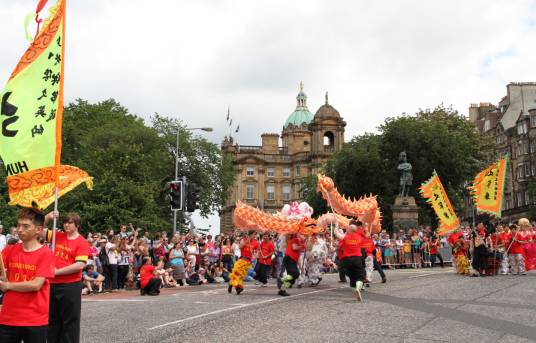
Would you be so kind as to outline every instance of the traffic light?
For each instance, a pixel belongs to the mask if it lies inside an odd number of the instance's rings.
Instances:
[[[187,186],[187,191],[186,208],[186,212],[193,212],[197,209],[199,208],[199,203],[198,205],[199,199],[200,188],[197,184],[193,183],[188,183]]]
[[[183,182],[181,181],[172,181],[170,184],[170,195],[171,201],[170,199],[171,211],[180,210],[178,211],[183,210]]]

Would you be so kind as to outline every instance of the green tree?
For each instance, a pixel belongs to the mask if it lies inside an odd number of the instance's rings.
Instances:
[[[2,164],[0,164],[3,168],[0,168],[0,221],[4,228],[3,234],[6,234],[9,227],[12,227],[16,225],[17,207],[12,206],[8,206],[9,199],[8,195],[7,186],[6,174]]]
[[[169,181],[174,180],[175,168],[175,140],[177,129],[182,130],[180,134],[179,167],[179,175],[184,175],[202,187],[200,203],[202,216],[221,209],[227,185],[232,184],[232,171],[230,162],[222,157],[217,145],[197,136],[192,136],[178,120],[156,115],[151,119],[151,125],[146,125],[142,119],[130,113],[113,99],[94,104],[79,99],[64,108],[62,163],[78,167],[88,172],[94,179],[94,190],[90,191],[81,186],[60,198],[59,207],[60,212],[79,212],[82,217],[84,230],[104,230],[108,228],[116,228],[120,223],[131,223],[152,231],[172,228],[172,215],[169,204]],[[5,183],[5,176],[2,171],[0,175],[0,220],[13,225],[17,208],[5,206],[8,198]]]
[[[165,182],[168,178],[169,166],[171,162],[162,141],[153,128],[145,126],[143,120],[130,113],[113,99],[96,104],[90,104],[82,100],[78,100],[64,109],[62,162],[76,166],[88,172],[94,179],[94,191],[88,191],[82,186],[61,198],[60,211],[75,211],[81,213],[85,226],[92,229],[115,228],[118,224],[131,222],[149,229],[169,228],[170,218],[169,211],[165,211]]]
[[[432,170],[436,170],[454,206],[461,205],[466,183],[493,158],[494,145],[490,138],[478,134],[471,123],[450,108],[440,106],[432,110],[421,110],[414,115],[405,115],[395,118],[388,118],[379,128],[379,134],[367,134],[355,137],[343,147],[341,151],[333,155],[325,166],[326,173],[333,178],[340,192],[352,198],[371,193],[379,195],[379,201],[384,217],[384,225],[391,226],[391,214],[390,207],[398,192],[399,175],[396,169],[400,152],[405,150],[408,160],[413,165],[413,182],[411,195],[415,197],[422,209],[421,217],[427,223],[435,217],[429,205],[418,195],[417,188],[432,175]]]
[[[187,130],[180,120],[164,117],[156,113],[151,119],[153,127],[159,136],[164,140],[169,158],[174,162],[168,166],[172,167],[169,172],[169,181],[173,178],[175,170],[176,139],[177,131],[179,131],[179,148],[178,155],[179,159],[178,170],[178,174],[199,185],[202,189],[200,200],[200,210],[202,215],[207,215],[221,209],[225,202],[227,190],[232,185],[234,178],[234,174],[232,168],[232,162],[229,157],[224,157],[217,145],[208,141],[204,138],[197,135],[193,135],[192,131]]]

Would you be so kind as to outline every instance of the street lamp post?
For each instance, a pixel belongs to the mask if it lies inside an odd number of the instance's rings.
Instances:
[[[175,181],[179,180],[178,179],[178,172],[179,160],[178,162],[179,154],[179,137],[180,129],[178,129],[176,134],[176,138],[175,167]],[[212,132],[213,128],[209,127],[187,128],[187,127],[183,130],[188,131],[201,130],[207,132]],[[177,230],[177,211],[179,210],[173,210],[173,234],[175,234]],[[181,193],[184,199],[185,194],[184,193],[184,185],[183,183],[183,188]]]

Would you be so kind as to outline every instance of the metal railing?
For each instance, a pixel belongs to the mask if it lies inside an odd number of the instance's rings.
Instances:
[[[410,252],[407,247],[405,250],[404,247],[384,247],[379,245],[375,248],[381,252],[382,264],[383,267],[391,269],[406,268],[424,268],[432,266],[432,257],[428,249],[425,250],[422,245],[411,244]],[[442,258],[444,264],[452,265],[452,257],[451,248],[448,246],[444,246],[437,250]],[[437,258],[435,260],[435,266],[439,266],[441,261]]]

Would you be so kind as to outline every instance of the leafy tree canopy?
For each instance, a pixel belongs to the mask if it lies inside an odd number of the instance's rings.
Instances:
[[[379,128],[379,134],[366,134],[354,137],[350,142],[346,143],[342,150],[332,156],[325,166],[325,172],[333,178],[340,192],[351,197],[358,197],[369,193],[378,194],[385,220],[384,225],[391,226],[391,215],[389,206],[393,203],[398,192],[399,174],[396,169],[400,152],[405,151],[413,169],[413,185],[410,194],[415,197],[422,210],[421,216],[427,223],[434,217],[429,206],[418,194],[417,188],[432,175],[434,168],[439,175],[453,205],[458,209],[463,206],[462,197],[467,194],[466,185],[494,156],[494,144],[491,138],[481,135],[475,130],[474,125],[452,108],[439,106],[433,110],[421,110],[413,115],[404,115],[394,118],[388,118]],[[319,196],[309,191],[308,198],[312,205],[318,206]]]
[[[232,171],[229,163],[223,159],[218,146],[199,136],[192,135],[181,121],[156,114],[151,119],[150,125],[146,125],[142,119],[130,113],[115,100],[111,99],[96,104],[92,104],[80,99],[64,108],[62,163],[76,166],[88,172],[94,179],[94,190],[90,191],[81,186],[62,197],[59,203],[59,211],[64,212],[77,212],[81,214],[84,230],[103,230],[109,228],[115,228],[122,223],[132,223],[152,231],[168,229],[172,226],[172,215],[169,205],[169,182],[174,179],[175,170],[176,134],[179,129],[179,174],[198,184],[202,188],[200,203],[202,216],[218,210],[222,206],[226,187],[232,183]],[[5,186],[5,174],[0,181],[0,215],[10,226],[15,223],[16,209],[4,205],[7,200],[7,190]]]

